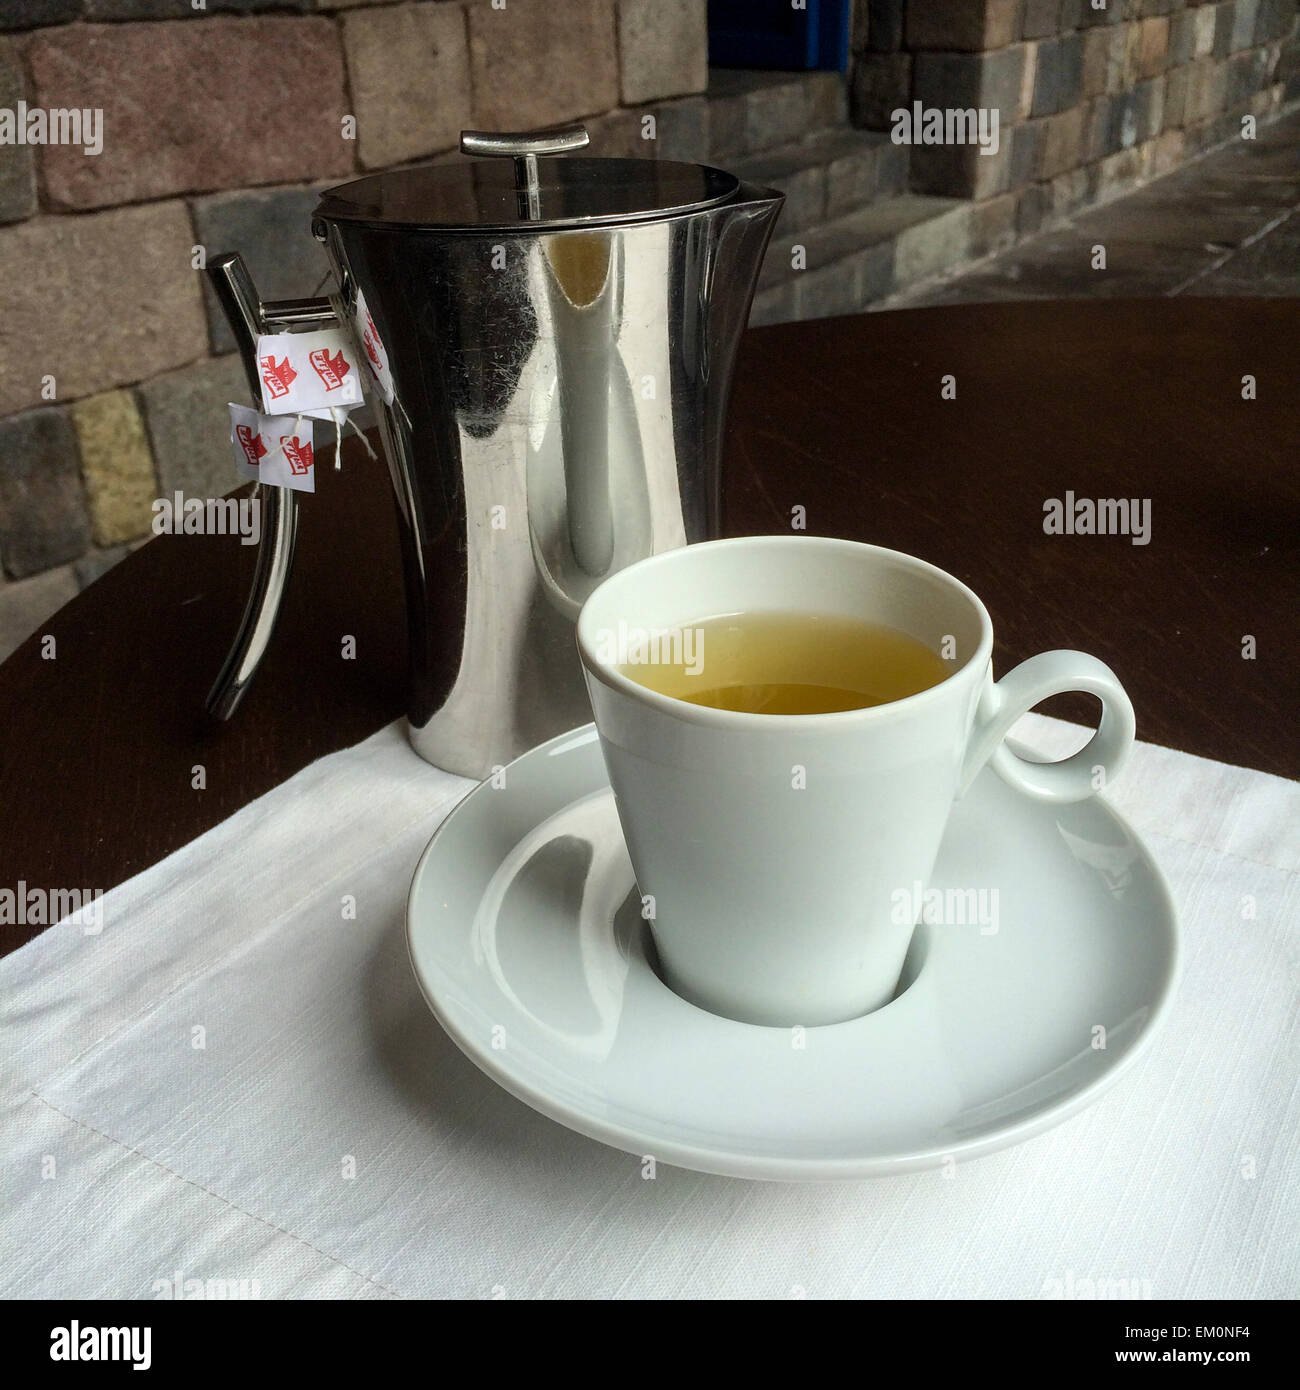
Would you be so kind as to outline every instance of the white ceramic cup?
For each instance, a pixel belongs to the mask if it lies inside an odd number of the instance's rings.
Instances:
[[[992,622],[981,600],[960,581],[924,561],[882,548],[824,537],[758,536],[698,544],[654,555],[614,574],[591,594],[578,617],[578,645],[617,809],[665,980],[679,994],[702,1008],[745,1022],[776,1026],[832,1024],[861,1016],[893,998],[915,923],[894,921],[897,891],[929,880],[953,802],[989,760],[1002,778],[1037,799],[1060,802],[1083,800],[1115,776],[1134,742],[1134,710],[1113,672],[1097,659],[1076,651],[1050,651],[1026,660],[995,684],[991,673]],[[952,657],[952,673],[932,688],[886,705],[819,715],[756,715],[706,707],[651,691],[619,671],[619,636],[686,629],[715,615],[794,611],[887,624]],[[1063,761],[1044,765],[1020,759],[1002,742],[1010,726],[1036,703],[1069,690],[1091,693],[1103,704],[1099,729],[1085,748]]]

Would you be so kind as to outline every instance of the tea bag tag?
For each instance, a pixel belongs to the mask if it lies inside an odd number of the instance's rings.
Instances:
[[[312,420],[305,415],[267,416],[247,406],[229,402],[231,426],[230,436],[236,468],[240,475],[268,485],[308,492],[315,491],[315,463]]]
[[[364,293],[358,291],[353,321],[357,339],[361,346],[369,369],[387,404],[393,403],[395,393],[387,353],[367,306]]]
[[[332,419],[331,410],[355,408],[363,403],[363,392],[356,350],[340,328],[327,328],[310,332],[259,335],[256,350],[264,415],[294,416],[311,414],[314,418]]]

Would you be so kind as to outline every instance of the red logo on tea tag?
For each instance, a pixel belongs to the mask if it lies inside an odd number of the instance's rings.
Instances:
[[[313,446],[311,440],[301,441],[297,435],[285,435],[280,438],[279,443],[292,473],[299,476],[306,475],[311,469],[314,463]]]
[[[266,392],[271,399],[279,399],[288,395],[292,384],[299,374],[291,367],[287,355],[281,363],[276,363],[274,353],[260,359],[262,380]]]
[[[309,358],[312,366],[324,384],[327,391],[334,391],[342,386],[344,378],[350,370],[350,366],[339,349],[332,358],[327,347],[311,351]]]
[[[266,415],[248,407],[230,402],[232,454],[237,472],[243,477],[267,485],[314,492],[314,428],[311,418],[304,415]]]
[[[378,340],[378,335],[371,317],[367,311],[365,318],[365,325],[363,331],[363,344],[368,357],[373,367],[377,370],[383,365],[377,344]]]
[[[362,384],[356,368],[359,353],[339,327],[306,332],[269,334],[259,337],[256,350],[261,369],[263,414],[303,415],[338,421],[338,413],[363,404]]]
[[[392,377],[384,344],[366,303],[364,294],[359,291],[354,313],[354,328],[364,350],[370,370],[386,401],[391,403],[395,395]]]
[[[252,468],[258,467],[260,458],[267,453],[267,448],[261,437],[252,426],[245,424],[238,424],[235,431],[237,440],[243,451],[246,462]]]

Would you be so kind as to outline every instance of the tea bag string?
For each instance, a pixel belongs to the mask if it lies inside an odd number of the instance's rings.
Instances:
[[[301,414],[297,414],[293,419],[292,433],[296,436],[303,427],[303,422],[306,417]],[[286,457],[283,442],[280,442],[266,457],[266,462],[281,455]]]

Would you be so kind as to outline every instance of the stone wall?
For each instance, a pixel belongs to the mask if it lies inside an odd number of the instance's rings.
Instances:
[[[1009,237],[1022,236],[1160,173],[1243,131],[1243,115],[1264,119],[1300,94],[1300,43],[1296,36],[1297,0],[857,0],[852,81],[853,120],[866,128],[890,130],[892,112],[919,100],[927,107],[985,107],[999,110],[1000,138],[997,156],[985,156],[968,144],[911,147],[911,189],[997,203]]]
[[[697,158],[705,146],[706,0],[462,0],[209,0],[197,10],[191,0],[0,0],[0,108],[101,108],[103,152],[90,156],[69,145],[0,146],[0,659],[67,599],[150,533],[153,499],[173,493],[220,495],[240,484],[229,457],[227,401],[247,397],[230,334],[195,263],[198,252],[242,251],[267,299],[320,293],[328,269],[308,226],[318,190],[369,171],[449,156],[462,128],[525,129],[585,118],[597,153]]]

